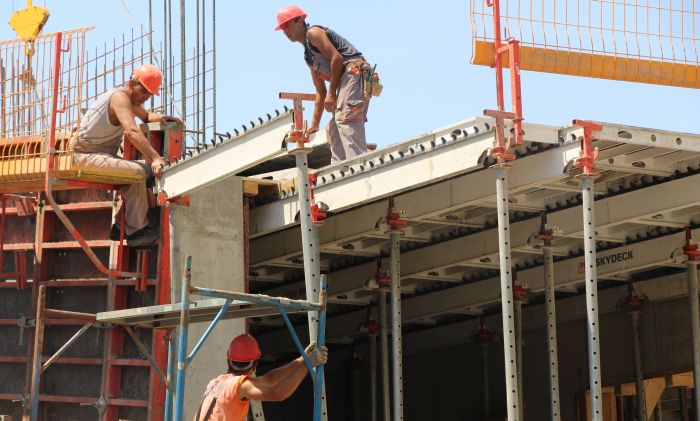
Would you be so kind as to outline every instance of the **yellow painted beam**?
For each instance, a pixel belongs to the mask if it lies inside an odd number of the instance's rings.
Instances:
[[[627,57],[611,56],[541,48],[521,45],[521,69],[525,70],[568,75],[672,86],[690,88],[700,88],[700,66],[677,63],[665,62]],[[493,67],[495,63],[494,56],[494,42],[474,40],[472,64],[483,65]],[[508,65],[508,57],[505,56],[504,66]]]

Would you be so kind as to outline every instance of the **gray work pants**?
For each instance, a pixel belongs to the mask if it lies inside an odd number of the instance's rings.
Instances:
[[[336,110],[328,124],[327,130],[332,154],[331,163],[347,160],[367,152],[365,129],[365,123],[370,99],[365,99],[363,92],[363,66],[370,66],[363,62],[351,61],[345,65],[345,70],[340,80],[338,91]]]
[[[147,213],[149,209],[146,184],[145,180],[153,174],[150,165],[142,160],[137,161],[124,159],[107,153],[79,153],[75,152],[74,157],[74,163],[95,167],[108,168],[127,168],[143,173],[144,177],[144,181],[132,184],[128,184],[120,186],[120,191],[123,197],[122,205],[125,212],[125,224],[124,231],[127,236],[132,234],[148,225]],[[120,211],[115,214],[113,224],[121,226],[121,206]]]

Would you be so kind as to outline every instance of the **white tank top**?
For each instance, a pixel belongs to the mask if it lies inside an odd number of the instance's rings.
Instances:
[[[112,95],[119,91],[123,91],[120,87],[115,87],[100,96],[84,115],[82,121],[77,140],[74,147],[74,151],[82,153],[107,153],[116,155],[121,144],[124,131],[122,125],[113,125],[109,118],[109,105]]]

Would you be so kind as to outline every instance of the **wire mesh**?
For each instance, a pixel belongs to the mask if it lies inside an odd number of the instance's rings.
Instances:
[[[526,56],[528,47],[540,52],[541,56],[532,59],[541,63],[531,63],[529,70],[552,71],[552,66],[546,66],[546,60],[560,60],[565,62],[555,65],[560,73],[655,83],[695,87],[700,79],[697,68],[700,64],[698,31],[700,31],[700,2],[693,0],[500,0],[502,39],[510,37],[520,40]],[[473,39],[476,45],[480,42],[492,42],[494,38],[492,8],[487,5],[487,0],[471,0],[470,15]],[[616,66],[625,65],[624,74],[618,72],[596,74],[596,66]],[[596,56],[614,60],[594,62]],[[473,62],[480,64],[474,55]],[[661,64],[656,70],[653,64]],[[585,57],[589,62],[580,62]]]

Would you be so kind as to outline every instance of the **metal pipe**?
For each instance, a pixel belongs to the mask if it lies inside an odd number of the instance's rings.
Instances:
[[[370,379],[370,421],[377,421],[377,335],[376,334],[370,334],[368,338],[369,346],[369,357]]]
[[[687,275],[689,288],[690,310],[691,319],[693,360],[694,398],[693,406],[695,415],[695,420],[700,421],[700,307],[698,299],[698,288],[697,261],[691,260],[687,262]]]
[[[490,349],[488,342],[482,342],[482,378],[483,384],[482,383],[483,394],[483,418],[486,420],[490,418],[490,393],[489,370],[489,357]]]
[[[186,128],[188,126],[187,122],[186,105],[186,83],[187,79],[186,70],[186,42],[185,31],[186,27],[185,14],[185,0],[180,0],[180,45],[181,49],[180,54],[181,63],[180,61],[181,93],[181,114],[184,125]]]
[[[679,403],[680,421],[688,421],[689,418],[686,391],[687,393],[687,389],[684,385],[678,388],[678,397]]]
[[[184,276],[182,281],[181,302],[181,311],[179,333],[176,386],[175,399],[174,419],[178,421],[183,420],[184,403],[185,395],[186,365],[189,321],[190,290],[191,282],[191,264],[192,258],[189,254],[185,259]]]
[[[391,300],[392,342],[392,376],[393,406],[393,421],[403,421],[403,391],[402,364],[403,360],[402,351],[401,289],[400,270],[400,232],[396,231],[390,231],[390,265],[391,287]]]
[[[503,166],[495,166],[497,198],[500,274],[504,357],[505,363],[507,415],[508,421],[518,421],[520,412],[520,395],[517,378],[518,368],[517,353],[515,347],[514,317],[512,284],[509,219],[507,169]]]
[[[44,319],[43,312],[46,300],[46,288],[43,284],[39,287],[35,327],[33,359],[32,368],[32,381],[30,394],[31,406],[30,421],[36,421],[38,420],[39,394],[43,343],[44,335]]]
[[[200,116],[201,110],[199,101],[200,99],[199,85],[200,75],[200,18],[200,0],[195,0],[195,48],[193,52],[193,77],[192,75],[193,83],[193,104],[194,108],[193,115],[193,127],[199,132]],[[196,137],[196,142],[197,146],[201,145],[199,133]]]
[[[310,360],[294,329],[292,324],[285,310],[282,306],[278,306],[278,309],[287,328],[289,332],[292,337],[294,343],[304,362],[309,373],[309,376],[314,380],[315,372]]]
[[[387,421],[391,419],[390,399],[389,371],[388,352],[387,312],[386,297],[387,291],[383,288],[379,288],[377,295],[378,296],[379,318],[379,343],[381,364],[382,388],[383,421]]]
[[[231,303],[231,300],[226,300],[215,317],[209,325],[191,352],[187,359],[187,364],[189,365],[198,352],[201,347],[226,312],[229,307]]]
[[[635,383],[636,393],[637,412],[639,420],[647,420],[645,389],[643,374],[641,354],[640,335],[640,311],[630,311],[629,313],[632,325],[633,352],[634,356]]]
[[[202,27],[202,41],[201,84],[201,90],[200,94],[201,98],[201,108],[198,108],[201,114],[201,131],[203,132],[202,141],[205,145],[207,141],[206,136],[206,57],[207,53],[206,48],[206,41],[205,8],[206,0],[202,0],[202,9],[201,13],[202,21],[201,23]]]
[[[168,381],[166,385],[166,393],[164,417],[164,421],[173,421],[173,396],[174,374],[174,358],[175,356],[174,341],[169,332],[166,338],[168,345],[167,377]]]
[[[602,402],[602,395],[600,355],[598,309],[597,275],[596,266],[596,243],[593,183],[595,179],[591,176],[581,175],[582,183],[583,211],[584,228],[585,280],[588,332],[589,374],[591,401],[591,421],[603,421]]]
[[[517,378],[518,390],[520,391],[519,398],[519,419],[523,420],[523,372],[522,374],[523,366],[523,354],[522,331],[522,306],[523,302],[519,299],[515,299],[514,304],[514,315],[515,337],[517,363]]]
[[[293,151],[297,168],[297,176],[298,194],[303,251],[306,297],[307,301],[313,303],[318,302],[320,281],[320,252],[318,244],[318,229],[312,224],[311,208],[310,184],[308,170],[308,161],[307,156],[310,150],[302,145]],[[309,338],[311,342],[317,341],[319,317],[318,311],[308,311]],[[325,384],[322,391],[323,420],[327,419]],[[296,129],[302,130],[301,124],[295,122]]]
[[[275,306],[280,305],[287,307],[298,309],[302,309],[316,312],[320,309],[321,305],[317,303],[300,300],[289,299],[284,297],[274,297],[262,294],[252,294],[199,287],[191,287],[189,292],[193,295],[199,295],[217,298],[234,299],[240,301],[271,305]]]
[[[320,364],[316,369],[314,384],[314,421],[319,421],[327,419],[326,398],[324,384],[324,366]],[[319,304],[321,305],[321,309],[319,313],[319,322],[317,334],[317,347],[325,346],[326,320],[326,316],[327,284],[326,275],[321,275],[320,280]]]
[[[216,110],[217,98],[216,94],[217,92],[217,84],[216,67],[217,69],[216,60],[216,0],[212,0],[212,88],[213,126],[212,130],[214,138],[216,137],[217,127],[217,108]]]
[[[545,281],[545,296],[547,327],[547,338],[549,370],[549,383],[550,399],[551,421],[560,421],[559,381],[558,376],[558,360],[557,337],[556,304],[556,300],[554,284],[554,269],[553,252],[552,248],[548,246],[542,248],[543,254]]]
[[[81,338],[79,337],[93,325],[91,324],[86,324],[79,329],[63,346],[56,351],[54,355],[49,358],[42,366],[41,370],[42,374],[58,357],[78,339]]]

